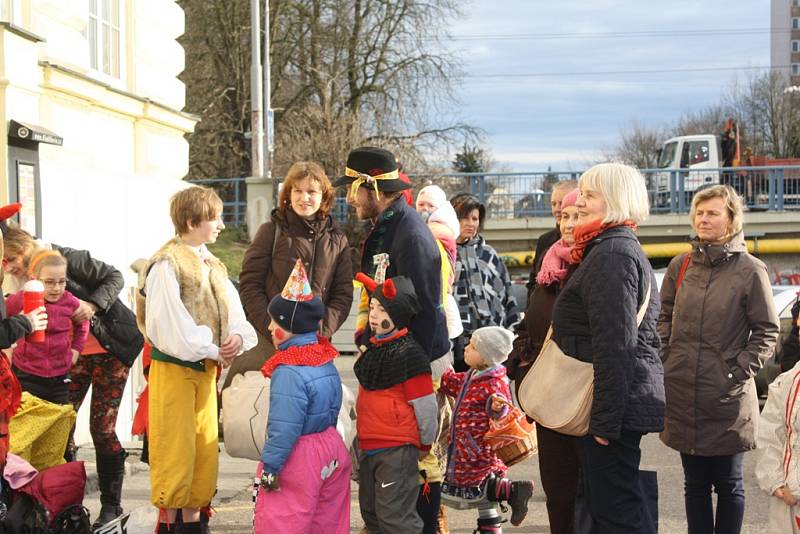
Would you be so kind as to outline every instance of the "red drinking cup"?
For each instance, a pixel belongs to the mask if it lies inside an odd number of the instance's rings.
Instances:
[[[23,310],[26,314],[40,307],[44,306],[44,286],[39,280],[29,280],[23,287]],[[26,337],[28,341],[40,343],[45,342],[45,330],[41,329],[33,332]]]

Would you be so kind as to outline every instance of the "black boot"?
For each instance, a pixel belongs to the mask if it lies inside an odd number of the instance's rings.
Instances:
[[[97,518],[92,527],[93,531],[122,515],[121,497],[125,468],[125,459],[128,455],[124,450],[116,453],[104,454],[96,452],[97,471],[100,494],[101,509]]]
[[[512,509],[511,522],[513,526],[519,526],[524,520],[528,511],[528,504],[533,492],[533,483],[530,481],[515,481],[511,483],[511,495],[508,501]]]
[[[519,526],[524,520],[528,511],[528,502],[532,496],[533,490],[533,483],[530,481],[512,481],[492,475],[488,480],[486,488],[488,501],[498,502],[504,513],[508,510],[503,505],[503,500],[512,507],[511,521],[512,525]]]

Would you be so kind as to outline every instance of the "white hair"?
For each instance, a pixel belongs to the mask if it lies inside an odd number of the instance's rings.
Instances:
[[[592,167],[582,174],[579,182],[580,186],[597,192],[603,196],[607,206],[607,214],[603,221],[605,223],[618,223],[628,220],[638,223],[645,221],[649,215],[649,199],[644,178],[638,170],[630,166],[619,163],[603,163]]]

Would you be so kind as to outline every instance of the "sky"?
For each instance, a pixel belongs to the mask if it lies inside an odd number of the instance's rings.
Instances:
[[[524,172],[545,170],[578,171],[603,158],[603,154],[616,144],[621,130],[636,120],[647,125],[673,124],[685,111],[698,110],[719,101],[724,90],[737,79],[743,80],[769,66],[769,2],[764,0],[643,2],[639,0],[552,1],[538,0],[475,0],[463,4],[465,17],[451,26],[450,49],[460,54],[464,76],[457,87],[460,119],[486,130],[483,146],[489,149],[496,163],[495,170]],[[611,74],[632,71],[703,69],[725,69],[707,72]]]

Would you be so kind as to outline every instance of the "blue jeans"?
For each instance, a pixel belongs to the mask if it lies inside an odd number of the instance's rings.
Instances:
[[[639,484],[640,442],[642,434],[634,432],[622,431],[619,439],[610,441],[608,446],[599,445],[591,435],[580,438],[584,493],[595,528],[595,532],[606,534],[614,533],[637,534],[650,532],[645,524],[642,511],[643,501]]]
[[[685,504],[689,534],[738,534],[741,530],[744,512],[745,498],[743,479],[743,453],[723,456],[696,456],[680,453],[685,477]],[[717,494],[717,507],[715,520],[711,494],[712,486]]]

